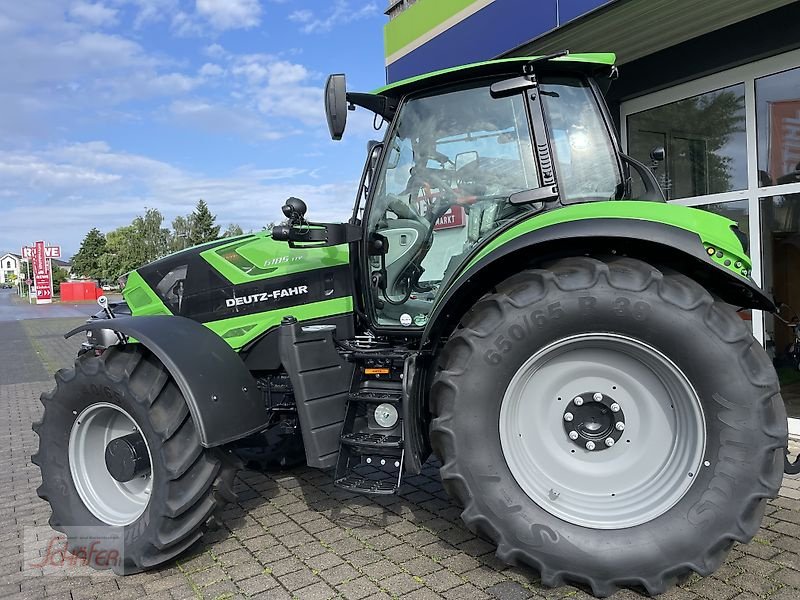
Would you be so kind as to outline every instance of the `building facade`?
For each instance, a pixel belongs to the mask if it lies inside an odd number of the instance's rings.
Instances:
[[[21,267],[21,259],[20,255],[9,253],[0,256],[0,285],[7,283],[16,283],[20,277]]]
[[[395,8],[385,28],[387,80],[393,81],[435,69],[498,57],[536,55],[567,49],[573,52],[616,52],[620,75],[606,94],[624,151],[648,164],[650,149],[663,146],[666,157],[656,172],[669,201],[725,215],[749,235],[754,279],[777,300],[789,306],[782,315],[790,319],[793,311],[800,311],[800,33],[800,3],[783,0],[672,0],[668,1],[636,0],[450,0],[420,0],[399,10]],[[754,334],[774,358],[791,417],[800,418],[800,376],[781,360],[793,338],[792,329],[768,313],[745,314]],[[800,434],[800,421],[791,421],[791,427]]]

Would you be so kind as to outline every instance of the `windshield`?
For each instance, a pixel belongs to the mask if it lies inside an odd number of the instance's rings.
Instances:
[[[473,248],[499,228],[531,210],[531,206],[510,204],[509,195],[541,186],[533,146],[526,99],[524,94],[496,99],[491,97],[486,81],[475,87],[466,87],[419,96],[403,103],[386,144],[385,157],[375,180],[375,191],[369,212],[368,235],[371,249],[382,245],[385,252],[369,255],[375,316],[379,325],[423,327],[442,282],[458,269]],[[612,146],[596,102],[586,84],[576,79],[554,78],[542,85],[542,94],[561,186],[565,178],[572,178],[563,188],[566,199],[613,199],[619,177]]]

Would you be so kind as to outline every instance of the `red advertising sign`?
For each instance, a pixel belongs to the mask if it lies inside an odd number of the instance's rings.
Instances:
[[[465,226],[464,219],[465,215],[464,208],[457,205],[452,207],[439,218],[434,225],[434,230],[440,230],[461,227]]]
[[[53,259],[61,259],[61,250],[59,246],[45,246],[45,257]],[[35,247],[26,246],[22,248],[22,258],[29,259],[33,258]]]
[[[51,303],[53,294],[51,263],[51,258],[57,258],[61,256],[61,249],[57,246],[47,246],[44,241],[38,241],[32,246],[27,246],[22,248],[22,254],[23,258],[30,259],[33,281],[28,280],[28,285],[34,282],[36,295],[37,304]]]
[[[794,172],[800,162],[800,99],[769,102],[769,117],[770,121],[769,136],[769,174],[771,175],[773,184],[788,183],[795,181],[794,177],[786,181],[786,176]]]
[[[34,246],[34,250],[32,258],[32,268],[35,282],[37,303],[48,303],[52,301],[51,269],[50,264],[50,260],[46,255],[45,245],[44,241],[37,241]]]

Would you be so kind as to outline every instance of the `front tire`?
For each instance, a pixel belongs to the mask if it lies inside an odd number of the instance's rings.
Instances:
[[[469,528],[496,542],[498,558],[510,564],[524,563],[539,570],[543,584],[554,587],[568,581],[589,586],[596,596],[609,596],[620,586],[640,586],[651,594],[658,594],[693,571],[706,576],[719,567],[734,541],[748,542],[759,528],[766,498],[778,495],[788,434],[786,416],[774,369],[742,320],[695,282],[680,274],[664,273],[644,262],[625,258],[606,261],[581,257],[560,260],[547,269],[528,270],[508,279],[475,305],[445,346],[431,390],[431,443],[442,462],[441,475],[446,490],[465,507],[462,517]]]
[[[104,527],[122,528],[122,561],[106,564],[91,563],[94,568],[111,568],[118,574],[128,574],[155,567],[181,554],[201,537],[209,520],[220,505],[235,499],[232,486],[237,464],[226,451],[202,448],[197,430],[181,392],[163,365],[147,350],[130,345],[110,348],[99,357],[85,356],[77,358],[74,368],[57,372],[55,391],[41,395],[45,414],[33,427],[40,439],[39,450],[31,459],[41,468],[42,482],[36,493],[52,506],[51,527],[66,534],[70,549],[81,547],[77,538],[92,530],[101,535]],[[127,482],[117,481],[106,466],[105,446],[125,433],[140,437],[140,460],[147,460]]]

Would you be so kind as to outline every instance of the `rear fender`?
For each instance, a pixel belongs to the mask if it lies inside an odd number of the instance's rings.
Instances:
[[[268,413],[255,381],[238,354],[217,335],[199,323],[182,316],[154,316],[129,317],[91,321],[65,334],[67,338],[84,331],[112,330],[133,338],[153,353],[171,374],[185,399],[200,436],[201,444],[205,447],[219,446],[258,432],[267,426]]]
[[[729,231],[732,243],[725,247],[704,242],[695,232],[662,222],[620,218],[591,218],[562,222],[524,233],[475,258],[448,288],[433,310],[423,335],[422,348],[431,348],[453,331],[462,316],[478,299],[500,281],[525,268],[532,268],[554,259],[567,256],[619,254],[645,260],[658,266],[674,269],[698,281],[723,301],[742,308],[774,310],[773,301],[747,276],[736,273],[724,264],[732,265],[741,259],[744,272],[748,272],[750,264],[740,241]],[[716,252],[723,254],[721,259]]]

